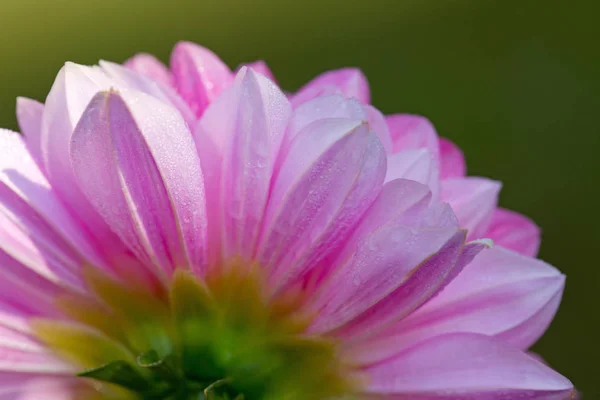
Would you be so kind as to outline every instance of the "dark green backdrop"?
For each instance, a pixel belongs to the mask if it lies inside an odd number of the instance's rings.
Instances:
[[[552,365],[574,381],[589,399],[600,398],[597,381],[600,377],[598,331],[600,297],[598,182],[600,137],[597,114],[600,107],[600,57],[597,1],[509,0],[392,0],[388,1],[266,0],[192,0],[186,1],[118,0],[1,0],[0,5],[0,51],[3,57],[0,98],[0,126],[15,129],[14,104],[17,94],[43,100],[59,68],[65,60],[91,64],[102,58],[119,62],[138,51],[153,52],[165,61],[174,42],[186,38],[211,48],[233,67],[244,60],[266,58],[281,84],[290,91],[324,69],[353,65],[363,69],[371,82],[374,104],[387,113],[404,111],[423,114],[432,119],[441,134],[452,138],[465,150],[471,174],[488,176],[504,181],[501,204],[531,216],[542,226],[544,238],[540,256],[569,275],[562,307],[548,333],[535,347]]]

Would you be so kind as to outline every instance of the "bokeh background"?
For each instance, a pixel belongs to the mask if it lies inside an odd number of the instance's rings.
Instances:
[[[292,91],[323,70],[345,66],[359,66],[370,79],[374,104],[385,112],[410,112],[429,116],[441,134],[451,138],[464,149],[471,174],[488,176],[505,182],[500,204],[531,216],[543,229],[542,258],[566,272],[568,279],[562,307],[546,336],[533,349],[574,382],[588,400],[600,398],[600,264],[600,205],[598,200],[600,81],[600,30],[598,1],[508,0],[372,0],[366,1],[332,0],[161,0],[0,0],[0,126],[17,130],[14,108],[17,95],[43,100],[64,60],[93,64],[100,58],[120,62],[139,50],[150,52],[167,61],[171,47],[180,39],[192,40],[211,48],[233,67],[246,60],[266,59],[282,87]]]

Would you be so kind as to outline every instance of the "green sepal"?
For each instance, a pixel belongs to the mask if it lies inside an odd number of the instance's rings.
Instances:
[[[173,278],[170,289],[171,310],[175,328],[177,345],[180,350],[181,363],[184,373],[191,379],[214,381],[222,378],[224,372],[214,361],[212,345],[215,333],[214,329],[216,325],[217,313],[215,303],[206,287],[199,282],[194,276],[185,271],[177,270]]]
[[[160,380],[168,382],[176,382],[184,379],[180,372],[179,374],[177,360],[175,355],[170,355],[164,358],[160,358],[158,354],[155,350],[150,350],[139,355],[136,359],[137,365],[142,368],[149,370],[153,376],[158,377]]]
[[[78,373],[76,376],[90,378],[118,385],[125,388],[138,392],[144,392],[150,389],[151,384],[142,376],[138,370],[125,361],[117,360],[108,363],[96,368],[91,369]]]

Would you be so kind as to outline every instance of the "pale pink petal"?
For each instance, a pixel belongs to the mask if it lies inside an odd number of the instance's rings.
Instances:
[[[143,92],[156,98],[177,108],[190,128],[196,124],[196,116],[185,101],[181,98],[173,88],[165,85],[115,63],[104,61],[100,61],[100,66],[102,70],[112,81],[112,87],[116,89],[131,89]]]
[[[223,150],[217,146],[208,132],[204,130],[203,124],[198,124],[194,133],[194,139],[199,156],[204,179],[207,226],[207,256],[209,265],[219,265],[219,261],[221,257],[221,228],[220,223],[221,195],[220,191],[221,179],[221,171],[223,156]],[[204,116],[210,113],[210,106]]]
[[[73,273],[77,273],[83,260],[102,266],[98,251],[91,237],[73,217],[64,206],[28,152],[21,136],[12,132],[0,130],[0,151],[3,155],[0,159],[0,213],[3,222],[0,228],[1,234],[4,238],[0,245],[5,251],[33,269],[44,268],[56,279],[75,284],[79,279],[73,279]],[[36,253],[35,259],[24,255]]]
[[[288,128],[288,136],[291,141],[300,131],[313,122],[327,118],[343,118],[362,121],[367,121],[367,115],[365,107],[355,99],[348,99],[340,94],[331,94],[333,95],[321,96],[313,99],[304,103],[295,109],[290,120]]]
[[[169,70],[162,62],[152,55],[144,53],[140,53],[132,57],[124,62],[124,66],[138,73],[146,76],[168,87],[174,87],[174,80]]]
[[[388,182],[397,179],[409,179],[427,185],[430,189],[434,198],[438,196],[440,184],[439,175],[439,171],[437,161],[432,153],[426,149],[409,149],[388,155],[388,159],[387,163],[388,167],[385,181]]]
[[[448,139],[441,137],[443,138],[439,138],[441,171],[441,179],[458,178],[466,176],[466,165],[462,151],[458,146]]]
[[[304,264],[294,264],[312,252],[314,256],[323,257],[326,251],[332,251],[343,243],[344,235],[359,219],[375,198],[380,190],[385,172],[385,156],[381,145],[375,136],[369,133],[367,125],[361,121],[346,119],[325,119],[312,123],[300,132],[292,144],[289,152],[282,165],[273,188],[266,213],[262,244],[258,254],[262,264],[272,272],[270,277],[273,287],[277,288],[303,273]]]
[[[439,149],[438,136],[432,123],[427,119],[421,116],[404,114],[387,115],[386,120],[393,143],[393,152],[398,152],[402,150],[415,149],[420,149],[424,148],[429,150],[437,160],[439,157]]]
[[[374,132],[381,142],[386,152],[391,153],[393,149],[392,141],[388,127],[384,115],[378,110],[374,107],[370,105],[365,105],[364,107],[366,111],[370,129]]]
[[[262,197],[265,203],[268,192],[271,176],[274,171],[273,162],[277,159],[283,138],[290,111],[288,102],[272,82],[260,75],[246,68],[242,68],[231,87],[221,94],[207,109],[198,124],[194,136],[205,178],[207,201],[208,227],[210,244],[209,249],[211,260],[218,260],[221,255],[222,234],[233,236],[247,234],[237,226],[231,227],[229,231],[223,232],[222,225],[224,221],[221,215],[224,211],[222,204],[224,200],[221,195],[221,180],[232,179],[223,174],[223,169],[240,168],[235,172],[238,179],[244,179],[243,172],[248,166],[236,160],[232,151],[244,151],[244,146],[251,150],[247,155],[253,155],[253,160],[259,160],[262,166],[255,171],[261,172],[262,181],[255,183],[263,189],[259,191],[246,185],[234,188],[234,193],[227,193],[228,199],[233,200],[231,194],[236,193],[239,201],[261,201],[256,196]],[[255,204],[247,221],[253,218],[259,222],[265,205]],[[252,190],[257,192],[245,200],[240,190]],[[248,243],[242,243],[248,252],[257,237],[251,237]],[[227,222],[230,226],[235,216],[229,212]],[[228,209],[243,205],[238,201],[237,205],[232,203],[227,205]],[[258,135],[259,141],[250,140],[252,135]],[[258,226],[247,225],[248,229],[253,230]],[[234,243],[229,241],[228,245],[232,251]],[[252,173],[247,178],[257,179]]]
[[[487,244],[476,242],[471,242],[464,245],[464,235],[457,234],[441,249],[434,255],[422,263],[418,268],[400,287],[362,314],[338,330],[335,335],[344,337],[348,340],[368,339],[373,335],[409,315],[443,290],[460,272]]]
[[[366,392],[388,399],[443,400],[497,400],[509,398],[523,398],[541,400],[549,400],[570,399],[574,392],[573,385],[566,378],[519,350],[487,336],[472,334],[450,334],[427,340],[405,350],[393,357],[363,369],[370,379]]]
[[[378,196],[382,187],[383,179],[385,172],[385,151],[376,135],[370,134],[363,158],[360,172],[353,185],[333,219],[325,229],[319,227],[317,231],[323,229],[319,236],[315,236],[315,230],[309,237],[311,244],[309,249],[295,254],[296,259],[293,267],[287,269],[286,274],[289,280],[295,283],[299,280],[303,280],[309,277],[315,269],[329,262],[332,257],[345,246],[348,236],[363,214]]]
[[[49,95],[46,100],[42,122],[42,157],[49,182],[72,212],[94,238],[104,258],[112,270],[125,279],[134,279],[152,285],[153,278],[148,275],[147,269],[134,258],[131,252],[105,222],[82,192],[75,177],[70,155],[70,143],[74,128],[93,96],[99,91],[120,87],[125,81],[118,83],[107,75],[105,71],[99,67],[88,67],[67,63],[59,73]],[[147,90],[152,89],[141,85],[138,89]]]
[[[18,121],[21,132],[24,136],[29,152],[40,168],[43,168],[41,149],[41,132],[42,118],[44,110],[44,105],[37,101],[22,97],[18,97],[16,111]]]
[[[419,215],[425,212],[431,202],[431,194],[430,190],[427,186],[411,180],[403,179],[397,179],[392,181],[385,183],[380,194],[365,215],[360,224],[355,230],[352,237],[348,243],[350,248],[355,245],[354,241],[359,239],[364,235],[375,230],[387,223],[395,221],[405,217],[409,214],[414,214]],[[457,225],[456,220],[447,225]]]
[[[412,315],[383,331],[364,344],[361,355],[361,360],[380,360],[390,355],[399,344],[405,347],[434,336],[455,332],[470,332],[496,336],[516,347],[527,350],[546,330],[558,308],[564,286],[564,277],[557,270],[541,261],[523,256],[499,247],[495,247],[480,254],[437,296]]]
[[[58,378],[62,376],[72,376],[76,371],[73,366],[66,362],[60,360],[44,345],[38,341],[27,332],[16,330],[8,326],[2,321],[0,324],[0,398],[7,390],[10,385],[10,381],[16,382],[28,378],[32,378],[41,374],[49,374]],[[5,303],[4,293],[1,294],[3,298],[0,303]],[[24,318],[27,313],[20,313]],[[34,302],[33,298],[29,301]],[[4,291],[5,287],[1,290]]]
[[[223,153],[221,184],[221,236],[224,256],[229,257],[236,255],[249,258],[253,256],[259,234],[264,211],[267,203],[274,167],[292,109],[284,94],[268,79],[252,70],[243,68],[238,75],[232,89],[236,93],[231,98],[232,102],[220,118],[232,121],[231,131],[224,133],[228,142]]]
[[[199,117],[203,114],[207,106],[225,89],[230,86],[233,80],[233,74],[224,62],[219,59],[217,55],[205,48],[189,42],[180,42],[175,47],[171,56],[170,64],[177,90],[182,97],[188,104],[194,113]]]
[[[344,244],[339,251],[312,271],[303,284],[303,291],[312,298],[312,294],[322,286],[325,279],[336,270],[336,260],[345,260],[352,256],[358,244],[364,236],[382,226],[404,216],[408,213],[419,214],[426,210],[431,200],[431,193],[427,186],[408,180],[398,179],[384,185],[379,195],[350,234],[344,240]]]
[[[537,255],[541,240],[541,235],[540,228],[530,219],[518,213],[498,207],[493,213],[491,222],[485,236],[493,239],[496,244],[528,256],[534,257]]]
[[[73,135],[71,146],[71,156],[79,184],[99,213],[119,236],[140,259],[168,273],[177,267],[187,267],[198,271],[203,269],[206,261],[205,251],[206,229],[204,194],[200,164],[191,135],[179,113],[172,107],[140,92],[123,91],[119,93],[111,91],[97,94],[85,112]]]
[[[0,321],[0,346],[8,348],[20,349],[25,351],[38,352],[48,351],[45,346],[38,341],[35,336],[31,334],[30,330],[22,330],[16,329],[4,321]],[[26,320],[30,317],[25,313],[17,313],[14,317],[22,320],[25,325],[28,325]]]
[[[42,156],[46,173],[53,187],[81,220],[94,227],[99,237],[110,236],[108,229],[80,191],[74,177],[69,155],[69,145],[73,130],[85,108],[97,91],[109,89],[111,82],[99,68],[79,66],[68,62],[59,73],[46,100],[42,124],[41,140]]]
[[[342,266],[335,271],[322,286],[311,307],[319,311],[310,329],[314,332],[330,331],[352,321],[351,326],[344,329],[346,335],[350,335],[359,330],[361,334],[370,334],[372,329],[379,329],[391,318],[400,317],[409,313],[435,293],[455,266],[463,249],[465,233],[461,231],[454,225],[445,225],[446,216],[438,211],[436,207],[419,212],[407,212],[390,222],[362,235],[355,245],[350,243],[355,250],[348,259],[338,261]],[[447,206],[443,208],[451,214],[451,210]],[[370,217],[367,213],[365,221]]]
[[[0,400],[76,400],[92,398],[95,393],[92,386],[78,378],[73,376],[52,374],[53,373],[40,374],[17,372],[0,372]]]
[[[18,304],[11,304],[5,301],[0,301],[0,325],[4,329],[9,329],[16,332],[33,337],[33,333],[29,321],[30,317],[37,317],[46,315],[35,311],[25,308]]]
[[[431,305],[424,306],[435,308],[461,300],[477,294],[500,291],[504,288],[508,293],[504,298],[505,302],[512,301],[513,306],[504,303],[505,319],[489,327],[497,329],[494,334],[502,334],[504,339],[516,346],[526,348],[532,345],[543,333],[547,329],[558,306],[557,297],[559,302],[563,290],[565,277],[555,268],[539,260],[524,256],[496,245],[493,249],[487,250],[474,260]],[[519,335],[512,337],[502,331],[510,330],[518,326],[525,328],[529,334],[528,338]],[[532,286],[537,285],[539,292],[526,292],[527,285]],[[547,315],[543,321],[539,319],[548,307],[552,315]],[[511,315],[509,310],[514,311]]]
[[[42,283],[40,288],[36,288],[34,282],[38,282],[43,280],[41,277],[37,276],[25,267],[20,265],[15,261],[11,259],[4,253],[0,250],[0,260],[5,261],[10,260],[6,267],[0,287],[0,302],[10,304],[18,310],[19,314],[31,316],[40,316],[56,318],[61,316],[54,303],[59,290],[48,282]],[[32,281],[27,281],[27,277],[33,277]]]
[[[335,70],[326,72],[318,76],[297,91],[291,100],[293,106],[296,107],[305,102],[316,97],[329,94],[340,93],[349,98],[354,98],[364,104],[370,104],[370,91],[368,82],[365,76],[359,69],[351,68]]]
[[[237,118],[223,118],[223,115],[232,115],[232,113],[237,112],[241,97],[240,90],[241,83],[245,77],[246,69],[241,73],[236,74],[237,79],[231,86],[218,96],[206,109],[195,128],[194,133],[194,139],[199,156],[204,177],[208,226],[208,256],[212,265],[218,265],[221,255],[221,186],[223,162],[225,153],[231,144],[237,128]]]
[[[489,239],[486,238],[482,239],[478,239],[467,242],[463,248],[460,256],[454,268],[450,272],[447,278],[438,289],[434,297],[441,292],[462,272],[464,267],[471,263],[476,256],[484,249],[489,249],[493,247],[493,241]]]
[[[276,174],[277,174],[288,152],[292,142],[299,132],[312,123],[316,121],[324,119],[339,118],[363,121],[367,121],[367,116],[366,111],[363,105],[355,99],[349,99],[341,94],[333,94],[315,98],[304,103],[294,110],[288,125],[279,156],[276,165]]]
[[[343,96],[345,98],[349,99],[353,99],[360,103],[356,98],[352,97],[347,97],[344,93],[339,87],[332,85],[328,85],[326,86],[317,86],[309,88],[300,92],[296,94],[289,94],[288,97],[294,109],[300,107],[302,104],[320,97],[324,97],[328,96],[337,95]]]
[[[345,260],[351,257],[362,238],[366,235],[384,225],[406,216],[408,213],[417,214],[423,213],[429,205],[431,200],[431,193],[428,187],[410,180],[398,179],[384,185],[379,195],[364,215],[351,234],[345,240],[344,248],[335,256],[339,260]],[[334,271],[335,264],[333,259],[332,262],[323,263],[319,271],[315,271],[311,279],[314,289],[321,285],[321,281]],[[306,288],[307,291],[313,288]]]
[[[533,308],[528,308],[524,306],[522,315],[530,316],[536,312],[556,294],[561,294],[564,284],[564,276],[555,268],[542,261],[519,254],[496,245],[480,254],[435,300],[435,304],[423,307],[439,307],[443,304],[457,301],[477,293],[481,293],[503,287],[511,288],[528,282],[544,284],[544,290],[548,291],[545,303]],[[551,318],[543,324],[530,327],[537,332],[535,340],[544,332],[550,322]],[[521,301],[543,300],[543,297],[535,297],[543,293],[524,293],[528,296]],[[515,316],[521,325],[525,324],[526,319]],[[524,348],[533,344],[523,345],[513,342],[513,344]]]
[[[514,343],[518,348],[527,349],[537,342],[537,341],[545,332],[554,318],[561,302],[564,288],[564,280],[562,286],[535,314],[531,315],[527,321],[503,332],[495,336],[505,342]],[[548,291],[548,288],[543,289]]]
[[[31,352],[22,350],[18,348],[13,348],[0,346],[0,371],[9,371],[33,373],[47,373],[54,374],[61,373],[66,374],[74,372],[72,366],[60,361],[54,356],[46,352]]]
[[[78,290],[83,290],[80,272],[80,260],[58,235],[40,220],[36,230],[29,231],[15,220],[24,215],[8,215],[5,209],[0,214],[0,253],[5,260],[5,267],[8,273],[14,274],[16,278],[28,284],[35,283],[30,289],[35,292],[38,284],[40,293],[49,286],[54,294],[58,286]],[[27,209],[28,214],[33,213]],[[30,218],[31,214],[24,216]]]
[[[471,240],[484,237],[487,237],[487,231],[497,204],[499,194],[501,187],[501,183],[485,178],[468,177],[444,180],[441,184],[441,189],[440,198],[451,205],[458,218],[461,227],[468,230],[468,239]]]
[[[20,339],[13,337],[11,341],[4,340],[4,335],[0,333],[0,365],[0,376],[6,372],[15,372],[31,374],[41,374],[45,373],[58,376],[63,375],[71,375],[77,371],[71,364],[60,360],[49,350],[43,346],[23,337]],[[2,390],[0,387],[0,394]]]
[[[123,67],[110,63],[103,63],[103,68],[97,67],[89,67],[70,63],[66,63],[59,73],[46,100],[42,122],[41,144],[43,160],[51,182],[69,202],[73,202],[74,208],[86,210],[89,206],[82,200],[75,184],[69,157],[69,145],[72,133],[83,112],[94,95],[99,91],[114,89],[133,88],[164,100],[168,97],[157,84]]]
[[[45,171],[52,188],[77,219],[86,228],[81,232],[88,232],[93,238],[103,257],[114,271],[127,278],[134,276],[140,279],[147,279],[146,272],[139,263],[132,259],[130,253],[93,207],[81,191],[75,177],[71,163],[69,148],[73,130],[85,108],[95,94],[100,90],[107,90],[114,84],[99,67],[86,67],[67,62],[59,73],[46,100],[42,122],[42,155]]]
[[[258,60],[244,65],[241,67],[245,66],[264,76],[275,83],[276,83],[276,80],[271,70],[268,66],[265,61],[261,60]],[[240,67],[236,73],[239,72]]]

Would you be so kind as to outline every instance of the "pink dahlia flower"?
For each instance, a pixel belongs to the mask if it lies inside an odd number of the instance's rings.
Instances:
[[[539,241],[539,230],[524,217],[495,207],[499,184],[485,179],[464,177],[464,160],[455,145],[440,139],[426,119],[404,115],[385,117],[370,105],[367,80],[355,69],[326,73],[292,96],[283,95],[262,62],[232,73],[213,53],[187,42],[175,48],[171,72],[148,55],[134,57],[125,67],[107,62],[93,68],[67,63],[58,76],[44,104],[20,98],[16,110],[23,135],[0,130],[0,267],[4,276],[0,292],[0,400],[133,399],[267,399],[413,399],[417,400],[570,399],[575,393],[569,381],[527,353],[526,349],[545,331],[559,304],[565,278],[554,268],[534,258]]]

